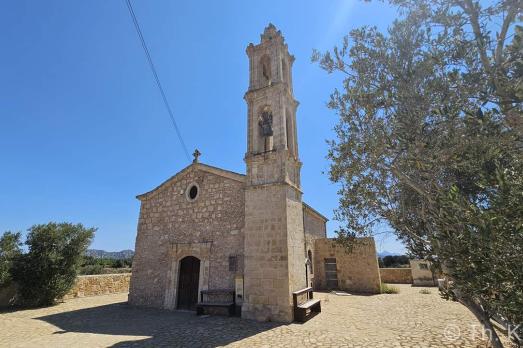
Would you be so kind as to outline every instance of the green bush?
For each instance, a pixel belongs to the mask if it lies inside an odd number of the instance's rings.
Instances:
[[[95,265],[90,265],[82,266],[79,273],[81,275],[88,275],[103,274],[104,272],[104,268],[102,265],[98,264],[93,264]]]
[[[82,267],[93,265],[99,265],[105,268],[130,268],[132,264],[132,258],[126,259],[99,258],[97,258],[90,256],[83,256]]]
[[[106,274],[123,273],[127,273],[131,271],[132,258],[126,259],[98,258],[90,256],[84,256],[81,264],[80,273],[82,275]]]
[[[431,294],[430,290],[426,289],[422,289],[418,292],[420,292],[420,294]]]
[[[103,274],[116,274],[127,273],[131,273],[133,269],[129,268],[104,268],[103,270]]]
[[[17,282],[19,287],[19,294],[18,303],[25,306],[42,306],[54,304],[55,300],[64,296],[73,286],[84,254],[92,239],[96,228],[84,228],[82,224],[59,223],[52,223],[32,226],[29,230],[25,244],[28,246],[28,252],[17,257],[12,268],[12,279]]]
[[[380,290],[382,294],[398,294],[400,291],[398,287],[393,286],[383,283],[381,283]]]
[[[8,286],[11,281],[11,271],[13,260],[20,255],[21,251],[20,247],[21,243],[20,240],[21,234],[20,232],[14,233],[7,231],[0,238],[0,287]]]
[[[378,260],[380,268],[396,268],[409,267],[410,265],[409,257],[405,255],[389,255],[382,258],[380,257],[379,256]]]

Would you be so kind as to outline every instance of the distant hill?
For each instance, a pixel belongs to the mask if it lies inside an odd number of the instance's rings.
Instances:
[[[121,259],[128,259],[133,257],[134,255],[134,251],[132,250],[125,250],[114,252],[110,252],[103,250],[92,249],[88,249],[85,254],[86,256],[90,256],[96,258],[100,258]]]
[[[381,252],[376,253],[379,255],[377,256],[382,258],[386,256],[398,256],[402,254],[391,252],[385,250]]]

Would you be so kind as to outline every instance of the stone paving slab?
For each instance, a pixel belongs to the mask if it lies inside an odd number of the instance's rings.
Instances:
[[[240,347],[414,347],[486,347],[486,342],[481,336],[477,320],[460,304],[446,301],[440,298],[435,288],[430,288],[430,294],[420,294],[421,288],[399,285],[400,294],[365,296],[340,296],[317,292],[315,296],[322,299],[322,313],[306,323],[285,325],[274,323],[260,323],[238,318],[216,317],[198,317],[192,312],[170,311],[133,307],[126,304],[127,294],[118,294],[68,300],[56,306],[47,308],[0,313],[0,347],[217,347],[221,346]]]

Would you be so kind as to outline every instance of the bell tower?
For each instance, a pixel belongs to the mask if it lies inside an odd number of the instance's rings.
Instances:
[[[244,285],[245,295],[241,316],[254,319],[289,322],[293,320],[291,293],[306,286],[302,196],[300,185],[300,172],[301,164],[298,155],[296,124],[296,111],[298,104],[293,95],[292,82],[292,65],[295,59],[290,53],[281,33],[270,23],[261,36],[261,41],[258,45],[249,44],[246,51],[249,58],[249,88],[244,97],[248,106],[248,118],[247,151],[245,157],[247,168],[245,195],[245,258]]]
[[[252,183],[265,183],[280,180],[288,181],[299,189],[300,185],[299,171],[301,164],[298,157],[297,135],[296,128],[296,111],[298,104],[293,95],[292,84],[292,65],[294,61],[294,56],[290,55],[281,32],[277,30],[274,25],[270,24],[261,36],[261,43],[257,45],[250,44],[246,49],[249,60],[249,88],[244,97],[248,105],[248,140],[246,157],[248,177],[253,180]],[[271,173],[277,175],[285,175],[286,178],[278,178],[268,173],[263,174],[263,169],[259,167],[260,164],[265,165],[267,160],[274,157],[274,152],[285,156],[278,156],[289,163],[282,163],[285,168],[283,173]]]

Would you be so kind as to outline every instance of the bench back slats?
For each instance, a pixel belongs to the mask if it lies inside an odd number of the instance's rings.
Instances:
[[[233,293],[236,291],[233,289],[210,289],[206,290],[201,290],[201,293],[207,294],[222,293]]]
[[[232,303],[234,304],[237,302],[235,301],[236,297],[235,290],[233,289],[210,289],[206,290],[201,290],[200,293],[200,303],[224,302],[223,300],[221,301],[210,301],[209,297],[218,296],[216,295],[221,295],[221,297],[231,297],[232,295]],[[205,296],[207,301],[204,301],[204,294]]]
[[[313,288],[312,287],[309,287],[293,292],[293,296],[295,293],[295,295],[299,295],[307,292],[312,292],[313,290]]]
[[[321,312],[321,300],[313,300],[313,291],[312,287],[308,287],[294,292],[292,293],[293,297],[294,317],[295,321],[304,322],[309,319],[313,316]],[[306,295],[306,300],[298,303],[298,296]]]
[[[235,290],[231,289],[212,289],[208,290],[200,290],[200,297],[201,301],[196,305],[197,315],[201,315],[205,313],[205,308],[219,307],[228,309],[228,315],[233,317],[236,313],[236,294]],[[205,295],[205,301],[203,300]]]
[[[312,287],[308,287],[294,292],[292,293],[293,295],[293,304],[295,308],[298,306],[298,296],[305,294],[307,295],[306,298],[305,302],[309,300],[313,299],[313,291]]]

